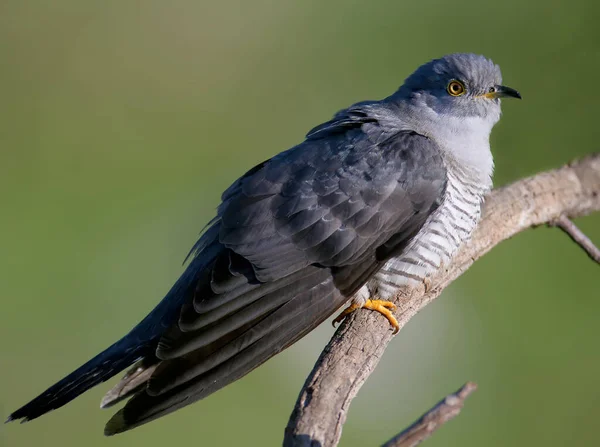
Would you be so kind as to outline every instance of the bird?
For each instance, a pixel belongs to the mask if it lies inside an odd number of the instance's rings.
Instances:
[[[518,91],[503,85],[500,67],[484,56],[457,52],[429,61],[414,71],[394,93],[384,99],[359,102],[336,113],[332,119],[313,128],[299,144],[253,167],[224,190],[217,211],[188,255],[187,267],[160,303],[125,336],[9,416],[7,421],[29,421],[64,405],[91,388],[130,367],[124,376],[103,398],[100,407],[107,408],[123,400],[128,401],[105,425],[106,436],[130,430],[195,402],[240,379],[345,307],[333,323],[362,308],[380,313],[395,333],[398,329],[392,298],[399,287],[427,282],[430,275],[449,263],[459,247],[469,239],[480,218],[483,200],[492,187],[494,163],[490,147],[490,132],[501,116],[501,98],[522,98]]]

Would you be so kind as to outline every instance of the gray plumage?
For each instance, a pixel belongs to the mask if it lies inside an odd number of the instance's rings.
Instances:
[[[128,430],[196,401],[237,380],[309,332],[351,299],[359,304],[370,298],[389,298],[399,285],[422,280],[449,260],[461,243],[468,239],[479,218],[481,202],[490,187],[493,165],[488,136],[500,116],[500,96],[519,96],[516,91],[501,86],[500,69],[485,57],[460,53],[435,60],[419,68],[396,93],[382,100],[359,103],[337,113],[333,119],[310,130],[304,142],[254,167],[224,191],[216,216],[195,246],[186,272],[160,304],[128,335],[9,417],[29,420],[58,407],[136,361],[142,359],[103,400],[103,407],[134,395],[106,426],[106,435]],[[448,84],[458,80],[465,89],[460,95],[451,96]]]

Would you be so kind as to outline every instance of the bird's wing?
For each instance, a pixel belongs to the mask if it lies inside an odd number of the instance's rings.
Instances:
[[[203,256],[203,247],[221,245],[209,268],[199,272],[195,291],[183,306],[178,324],[172,326],[162,335],[155,354],[160,361],[144,389],[136,394],[107,424],[106,433],[112,434],[127,430],[180,408],[206,396],[246,374],[306,334],[334,312],[365,282],[392,252],[388,246],[383,253],[377,249],[393,238],[395,247],[400,247],[413,237],[440,202],[445,186],[446,174],[441,156],[436,146],[423,136],[408,132],[384,133],[376,118],[359,106],[339,113],[333,120],[312,130],[305,142],[257,166],[233,184],[223,195],[217,218],[202,239],[194,254],[196,259]]]

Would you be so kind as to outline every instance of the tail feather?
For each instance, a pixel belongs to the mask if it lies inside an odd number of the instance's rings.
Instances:
[[[48,412],[63,406],[89,389],[109,379],[142,358],[149,360],[155,359],[155,350],[162,332],[177,321],[181,305],[193,290],[193,285],[198,271],[202,271],[207,262],[211,262],[218,247],[216,243],[207,247],[207,256],[202,258],[196,258],[191,261],[186,270],[161,302],[135,327],[124,337],[96,356],[25,405],[14,412],[9,416],[6,422],[20,419],[24,422],[32,420]]]
[[[337,291],[331,279],[313,288],[311,293],[301,293],[279,308],[223,346],[213,355],[220,356],[221,363],[214,365],[207,371],[193,371],[198,364],[172,363],[173,368],[162,362],[154,372],[146,388],[139,391],[108,422],[105,428],[105,435],[110,436],[127,431],[170,413],[206,397],[247,374],[265,362],[274,355],[286,348],[305,335],[321,323],[348,299]],[[253,332],[273,316],[273,320],[282,323],[274,326],[257,340],[252,339]],[[230,346],[237,346],[240,350],[233,356],[222,356]],[[178,378],[186,376],[190,374],[185,383],[179,383]],[[210,362],[210,355],[204,360]],[[245,344],[248,340],[254,343]]]
[[[98,384],[107,380],[142,357],[148,354],[151,348],[147,345],[136,346],[132,348],[128,346],[129,340],[125,337],[83,365],[51,387],[33,400],[11,414],[6,422],[20,419],[24,422],[32,420],[48,412],[63,406],[84,392]]]
[[[158,359],[155,358],[148,362],[148,357],[134,365],[116,385],[104,395],[100,405],[102,409],[108,408],[123,400],[128,398],[139,391],[146,386],[146,383],[158,365]]]

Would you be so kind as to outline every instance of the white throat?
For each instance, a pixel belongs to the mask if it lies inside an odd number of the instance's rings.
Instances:
[[[475,171],[482,182],[491,184],[491,179],[493,172],[494,164],[489,141],[491,131],[495,121],[478,117],[462,117],[442,116],[435,114],[436,119],[432,120],[431,125],[425,131],[427,136],[437,143],[446,153],[458,161],[461,165],[470,167]]]
[[[500,109],[495,113],[490,113],[487,117],[473,116],[454,116],[446,114],[440,114],[421,103],[417,110],[409,105],[409,112],[403,116],[403,120],[409,128],[431,139],[451,158],[457,161],[459,165],[469,170],[473,176],[485,186],[491,187],[494,164],[489,141],[492,128],[498,121],[500,117]]]

